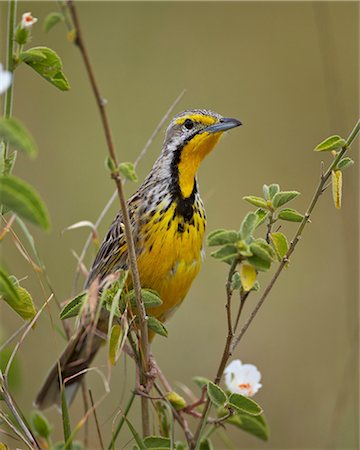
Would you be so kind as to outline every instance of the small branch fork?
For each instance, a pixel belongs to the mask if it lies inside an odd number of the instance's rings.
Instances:
[[[100,94],[99,89],[82,34],[76,8],[72,0],[67,1],[71,17],[73,21],[76,34],[75,43],[79,49],[82,56],[99,111],[103,127],[108,148],[108,152],[116,168],[112,174],[117,190],[124,222],[125,234],[127,244],[129,261],[132,277],[133,285],[136,296],[136,301],[139,318],[141,359],[141,382],[146,387],[146,374],[148,371],[149,351],[148,332],[145,308],[142,300],[140,280],[137,265],[135,248],[131,228],[131,224],[123,187],[123,183],[118,168],[118,162],[107,115],[104,100]],[[142,396],[142,419],[143,435],[146,436],[150,434],[148,400]]]
[[[284,268],[288,263],[292,254],[301,238],[304,228],[310,221],[310,217],[320,197],[327,187],[326,184],[331,176],[332,172],[343,157],[360,131],[360,119],[350,134],[347,140],[347,144],[342,148],[324,174],[322,163],[320,178],[319,182],[312,199],[302,221],[299,226],[285,256],[280,263],[276,271],[250,315],[240,330],[238,335],[234,338],[234,333],[237,327],[243,306],[247,296],[242,296],[240,305],[234,329],[231,328],[231,299],[232,293],[230,288],[231,284],[231,280],[239,261],[234,261],[230,269],[226,287],[227,301],[226,306],[227,312],[228,334],[226,340],[222,358],[214,382],[215,384],[219,384],[223,375],[227,362],[238,345],[264,302],[268,296]],[[200,422],[195,434],[194,445],[190,448],[198,449],[199,443],[207,418],[210,408],[210,400],[208,399],[205,405]]]

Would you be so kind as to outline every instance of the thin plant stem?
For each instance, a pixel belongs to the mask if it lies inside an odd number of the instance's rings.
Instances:
[[[16,14],[17,0],[8,0],[8,19],[7,50],[6,69],[12,73],[12,82],[10,86],[7,90],[5,94],[5,105],[4,114],[6,118],[10,118],[12,114],[13,99],[14,77],[14,58],[13,60],[14,52],[14,34],[16,22]],[[8,157],[7,156],[7,143],[5,142],[4,158]]]
[[[142,297],[140,281],[137,265],[136,253],[131,228],[131,224],[123,187],[123,181],[117,168],[119,166],[116,154],[111,132],[103,98],[101,97],[99,89],[86,47],[83,38],[77,13],[73,0],[68,0],[68,5],[75,29],[76,33],[75,43],[80,50],[98,107],[107,143],[109,155],[113,162],[116,168],[112,173],[112,177],[116,185],[122,213],[125,231],[128,253],[129,264],[131,269],[132,281],[136,297],[136,303],[138,312],[140,333],[141,367],[141,381],[145,387],[147,383],[147,378],[149,355],[149,348],[148,331],[146,313]],[[141,398],[142,412],[142,421],[143,435],[146,436],[150,434],[149,411],[147,399]]]

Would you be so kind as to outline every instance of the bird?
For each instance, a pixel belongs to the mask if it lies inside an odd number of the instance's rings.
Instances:
[[[200,164],[216,145],[224,132],[243,124],[237,119],[224,117],[217,113],[203,109],[195,109],[181,112],[174,117],[167,128],[161,152],[143,183],[127,202],[136,253],[137,263],[141,287],[154,290],[158,293],[163,303],[150,311],[160,322],[165,322],[182,303],[192,283],[199,271],[204,255],[204,238],[206,223],[206,216],[204,206],[200,196],[197,175]],[[40,409],[45,409],[54,404],[60,405],[59,366],[62,380],[68,379],[65,390],[68,403],[72,402],[84,372],[89,366],[106,337],[108,312],[103,307],[102,316],[97,325],[97,333],[91,334],[86,326],[88,318],[79,321],[78,329],[71,338],[62,354],[50,371],[35,400],[35,406]],[[122,215],[120,210],[111,225],[100,247],[89,272],[84,289],[89,289],[95,280],[102,281],[108,276],[128,267],[128,255]]]

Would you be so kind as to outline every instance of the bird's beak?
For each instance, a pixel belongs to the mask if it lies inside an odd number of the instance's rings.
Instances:
[[[238,126],[242,125],[242,123],[238,120],[234,118],[221,118],[218,122],[214,124],[204,128],[201,132],[202,134],[203,132],[212,133],[223,132]]]

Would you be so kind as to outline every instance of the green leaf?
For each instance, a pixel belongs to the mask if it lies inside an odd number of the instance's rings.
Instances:
[[[36,313],[35,307],[31,296],[26,289],[17,285],[14,280],[13,280],[6,274],[4,270],[0,268],[0,295],[7,304],[21,317],[25,320],[32,320]]]
[[[67,401],[65,393],[65,387],[63,384],[61,387],[61,407],[62,417],[63,431],[65,444],[64,445],[64,449],[67,450],[73,450],[72,441],[72,437],[70,419]]]
[[[234,393],[230,395],[229,400],[229,406],[240,412],[244,412],[251,415],[255,416],[260,415],[263,411],[261,407],[253,400],[248,397],[238,394]]]
[[[142,298],[144,305],[146,309],[151,308],[153,308],[159,306],[163,303],[159,295],[156,291],[148,289],[143,289],[141,290],[142,294]],[[127,294],[127,299],[130,303],[132,307],[136,308],[137,304],[136,303],[136,297],[135,292],[136,291],[132,290]]]
[[[208,246],[215,246],[228,244],[235,243],[239,238],[238,234],[236,231],[232,230],[226,230],[220,229],[212,232],[207,236],[207,240],[206,241]]]
[[[232,277],[231,284],[231,288],[232,290],[236,290],[240,289],[241,285],[241,283],[240,274],[238,272],[234,272],[233,276]]]
[[[211,254],[212,257],[221,261],[228,262],[226,263],[230,263],[232,262],[234,258],[238,257],[239,252],[236,246],[229,244],[212,253]]]
[[[354,164],[354,162],[351,158],[347,157],[343,158],[342,158],[337,165],[337,169],[339,170],[343,170],[349,167]]]
[[[23,124],[14,118],[0,118],[0,140],[6,141],[11,145],[18,150],[24,151],[26,153],[31,157],[36,156],[38,150],[34,140],[29,132]]]
[[[12,308],[25,320],[31,320],[35,317],[36,313],[36,310],[34,305],[33,300],[30,294],[25,288],[19,286],[14,288],[16,289],[16,290],[20,299],[20,303],[17,308]]]
[[[34,47],[20,54],[20,58],[40,75],[57,88],[63,91],[69,90],[70,86],[66,77],[62,70],[62,61],[55,51],[47,47]]]
[[[252,265],[255,269],[262,271],[266,271],[270,269],[271,265],[271,262],[267,260],[265,260],[259,257],[254,255],[255,256],[247,257],[247,262]]]
[[[228,399],[226,393],[217,385],[210,381],[207,386],[207,389],[208,395],[212,403],[217,406],[222,406],[226,403]]]
[[[261,208],[260,208],[256,210],[255,213],[257,216],[257,220],[255,228],[258,228],[266,219],[269,213],[269,212]]]
[[[228,419],[226,422],[235,426],[262,440],[267,441],[269,438],[269,428],[267,423],[263,415],[256,416],[252,416],[247,414],[236,414]]]
[[[122,334],[120,325],[115,323],[112,327],[111,332],[109,344],[109,360],[112,365],[115,365],[119,355],[119,351]]]
[[[197,376],[193,377],[193,380],[197,386],[201,389],[205,386],[207,386],[210,381],[208,378],[200,376]]]
[[[199,450],[213,450],[214,448],[209,438],[206,439],[201,441],[199,446]]]
[[[279,212],[278,217],[280,219],[292,222],[300,222],[302,221],[304,217],[302,214],[295,210],[294,209],[286,208],[287,209],[283,209]]]
[[[242,240],[240,240],[237,245],[240,255],[245,256],[245,257],[252,256],[252,252],[250,250],[250,246]],[[250,238],[248,241],[250,242]]]
[[[296,191],[281,191],[276,194],[275,195],[272,201],[274,208],[277,208],[289,202],[298,196],[300,193]]]
[[[269,198],[269,186],[265,184],[263,186],[263,191],[264,197],[267,201]]]
[[[242,240],[247,241],[253,234],[255,230],[258,219],[258,216],[253,212],[249,212],[242,221],[239,232]]]
[[[286,236],[283,233],[279,232],[275,232],[270,234],[270,237],[279,260],[281,261],[287,253],[289,247]]]
[[[159,320],[152,316],[149,316],[148,319],[148,328],[155,332],[155,333],[160,335],[166,337],[168,336],[168,332],[166,328],[163,324],[163,323],[159,321]]]
[[[131,162],[124,162],[119,164],[119,171],[123,177],[130,181],[135,182],[139,181],[136,173],[134,164]]]
[[[187,445],[184,443],[180,441],[177,441],[175,444],[175,450],[187,450]]]
[[[33,188],[22,180],[14,176],[0,176],[0,203],[21,217],[45,229],[48,229],[50,225],[48,214],[45,206],[39,196]]]
[[[72,317],[76,317],[79,313],[83,305],[86,300],[88,294],[87,292],[83,292],[68,302],[63,308],[60,313],[60,319],[63,320],[68,319]]]
[[[275,195],[280,191],[280,187],[279,184],[271,184],[269,187],[269,200],[272,200]]]
[[[45,32],[49,32],[52,28],[60,22],[64,21],[64,17],[62,13],[54,12],[52,12],[48,14],[44,20],[43,24],[43,28]]]
[[[347,142],[344,139],[337,135],[334,135],[329,137],[323,141],[315,147],[314,151],[320,152],[325,151],[329,151],[336,150],[343,147],[347,146]]]
[[[38,411],[33,411],[31,414],[31,420],[32,426],[36,434],[41,437],[47,439],[50,437],[51,432],[52,428],[44,415]]]
[[[246,291],[250,291],[253,287],[255,283],[257,274],[256,271],[253,266],[246,264],[242,264],[240,268],[240,274],[241,284],[244,290]]]
[[[140,436],[136,430],[127,417],[124,416],[124,420],[125,420],[135,440],[135,441],[139,447],[140,450],[146,450],[147,447],[145,445]]]
[[[167,449],[171,448],[171,443],[170,438],[159,436],[149,436],[144,439],[144,442],[146,449],[150,449],[154,450],[161,449]]]
[[[274,253],[274,252],[270,245],[266,243],[266,241],[262,242],[258,239],[250,245],[250,249],[254,256],[256,256],[261,259],[269,262],[273,261]]]
[[[257,207],[267,209],[268,206],[266,200],[260,197],[252,196],[246,196],[242,199]]]

